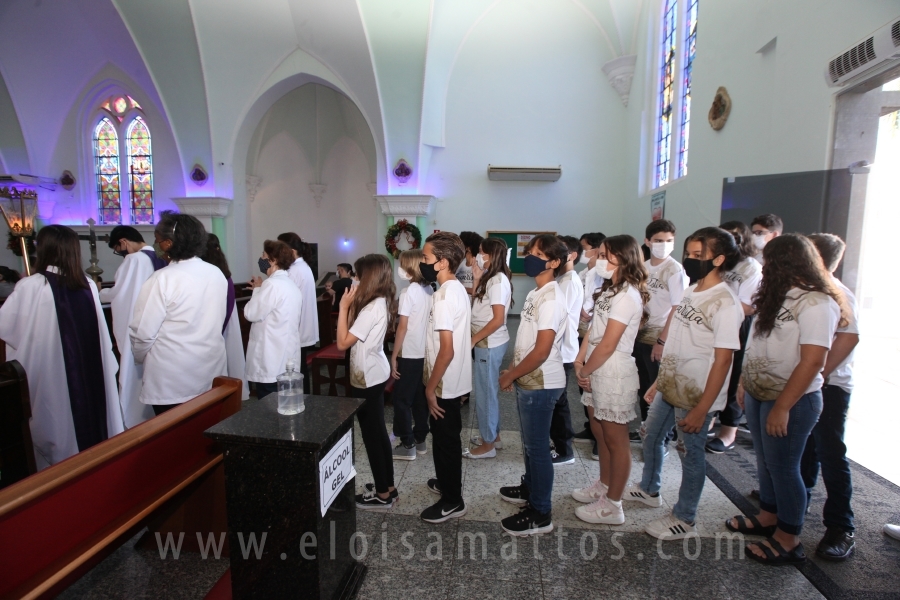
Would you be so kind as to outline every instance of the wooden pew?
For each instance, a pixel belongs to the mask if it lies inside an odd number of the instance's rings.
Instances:
[[[15,360],[0,364],[0,490],[36,472],[34,454],[29,422],[31,417],[31,408],[27,377],[20,363]]]
[[[210,391],[0,491],[0,598],[42,598],[56,595],[147,525],[147,544],[155,548],[157,531],[164,541],[170,531],[176,540],[184,532],[182,551],[197,550],[197,531],[206,539],[211,531],[218,541],[221,532],[227,532],[222,453],[202,432],[241,409],[241,381],[219,376]]]

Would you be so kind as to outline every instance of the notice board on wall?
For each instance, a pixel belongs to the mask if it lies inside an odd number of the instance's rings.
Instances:
[[[503,239],[506,243],[508,248],[512,249],[510,260],[510,268],[512,273],[517,274],[524,274],[524,249],[528,242],[537,235],[546,234],[556,235],[556,232],[544,231],[486,231],[486,237]]]

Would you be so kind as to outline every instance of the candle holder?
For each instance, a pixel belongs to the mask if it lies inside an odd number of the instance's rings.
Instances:
[[[19,238],[26,273],[27,277],[32,274],[26,238],[34,233],[34,223],[37,210],[37,192],[30,190],[19,190],[15,187],[9,188],[0,188],[0,210],[13,236]]]

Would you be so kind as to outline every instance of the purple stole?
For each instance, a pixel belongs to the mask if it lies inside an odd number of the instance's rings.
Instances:
[[[166,262],[157,256],[154,250],[145,248],[140,251],[144,253],[150,258],[153,265],[155,271],[156,271],[168,265]]]

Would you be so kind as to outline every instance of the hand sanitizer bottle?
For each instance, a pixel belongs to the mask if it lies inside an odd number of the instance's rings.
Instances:
[[[278,397],[278,413],[285,415],[291,415],[301,413],[305,408],[303,389],[303,376],[297,369],[296,363],[293,359],[287,362],[285,372],[277,377]]]

